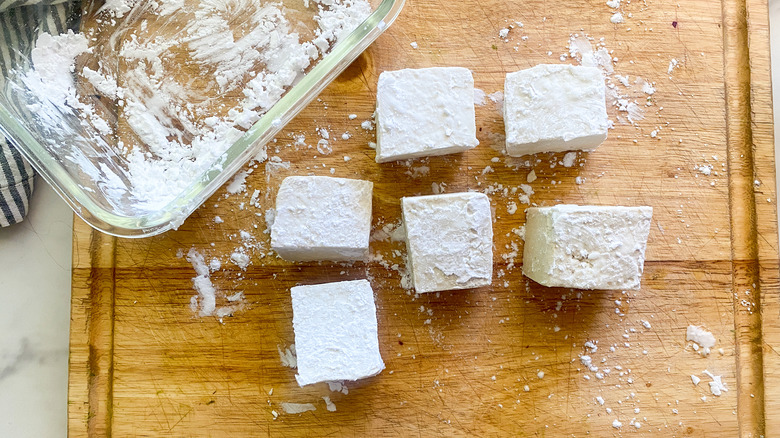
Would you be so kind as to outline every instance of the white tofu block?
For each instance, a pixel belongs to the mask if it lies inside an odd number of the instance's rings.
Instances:
[[[474,288],[491,284],[493,264],[492,242],[493,238],[491,207],[487,196],[481,193],[470,192],[427,196],[402,198],[402,210],[407,242],[409,268],[416,292],[420,293],[460,289]]]
[[[542,64],[529,69],[507,74],[504,95],[504,113],[507,154],[515,157],[542,152],[560,152],[572,150],[592,151],[606,139],[609,122],[606,111],[604,76],[600,69],[593,67],[574,66],[566,64]]]
[[[437,67],[383,72],[378,79],[376,116],[377,134],[376,162],[381,163],[419,157],[442,155],[466,151],[477,146],[474,100],[474,81],[470,70],[458,67]]]
[[[365,257],[368,251],[371,222],[373,183],[368,181],[316,176],[293,176],[284,179],[277,194],[275,218],[271,230],[271,245],[273,250],[286,260],[293,261],[312,261],[321,260],[340,261],[359,260]]]
[[[530,208],[526,210],[525,243],[523,258],[523,273],[535,281],[545,286],[584,289],[626,290],[639,289],[652,215],[652,207],[632,207],[559,205],[552,207]]]
[[[297,367],[296,380],[300,386],[327,381],[357,380],[377,375],[385,368],[379,351],[376,312],[373,292],[369,282],[365,280],[359,280],[297,287],[291,288]]]

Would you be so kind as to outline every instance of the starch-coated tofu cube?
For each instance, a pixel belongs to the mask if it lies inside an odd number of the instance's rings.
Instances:
[[[492,244],[493,237],[491,207],[487,196],[481,193],[468,192],[438,195],[402,198],[402,210],[407,242],[409,268],[416,292],[421,293],[449,290],[475,288],[491,284],[493,263]]]
[[[504,97],[504,113],[507,154],[515,157],[543,152],[560,152],[572,150],[592,151],[606,139],[609,125],[606,109],[604,75],[598,68],[560,64],[542,64],[528,69],[506,75]]]
[[[296,379],[300,386],[327,381],[356,380],[374,376],[381,372],[385,367],[379,351],[377,322],[373,291],[369,282],[365,280],[358,280],[305,286],[299,286],[291,288],[294,330],[298,372]]]
[[[376,162],[381,163],[419,157],[442,155],[466,151],[477,146],[474,100],[474,81],[470,70],[458,67],[437,67],[383,72],[378,79],[376,116],[377,134]]]
[[[317,176],[293,176],[284,179],[277,194],[275,218],[271,230],[271,245],[273,250],[286,260],[293,261],[313,261],[322,260],[339,261],[362,260],[368,252],[371,221],[373,183],[368,181]]]
[[[526,209],[525,242],[523,258],[523,273],[535,281],[545,286],[584,289],[626,290],[639,289],[652,215],[652,207],[581,206],[571,205]]]

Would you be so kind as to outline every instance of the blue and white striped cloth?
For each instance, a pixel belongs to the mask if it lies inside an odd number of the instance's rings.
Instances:
[[[28,58],[39,34],[44,32],[57,35],[78,24],[80,12],[77,2],[66,0],[0,0],[0,88],[4,87],[4,80],[9,70],[14,68],[22,60]],[[0,134],[0,227],[7,226],[21,221],[27,213],[34,186],[34,173],[32,168],[8,141]]]

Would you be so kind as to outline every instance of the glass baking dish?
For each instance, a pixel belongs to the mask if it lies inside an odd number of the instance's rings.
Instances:
[[[69,74],[46,78],[45,63],[57,71],[58,56],[69,50],[58,45],[60,40],[38,40],[38,47],[49,46],[50,52],[32,56],[32,61],[7,73],[0,95],[0,130],[83,220],[102,232],[122,237],[148,237],[177,227],[248,161],[374,41],[398,17],[405,0],[300,0],[272,2],[244,0],[125,0],[87,3],[83,8],[81,34],[62,36],[78,43],[87,42],[91,49],[74,57]],[[312,59],[293,79],[284,67],[292,62],[291,49]],[[345,17],[359,24],[354,30],[333,21]],[[64,76],[72,76],[72,84],[50,89]],[[353,13],[349,8],[362,1],[371,8]],[[168,153],[170,144],[182,146],[183,156]],[[228,31],[231,46],[220,47]],[[256,47],[261,56],[240,45]],[[66,94],[62,90],[75,93],[79,101]],[[164,180],[155,179],[159,168]],[[155,107],[162,100],[168,106]]]

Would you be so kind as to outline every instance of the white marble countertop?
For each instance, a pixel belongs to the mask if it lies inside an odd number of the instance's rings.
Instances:
[[[0,291],[5,302],[0,307],[0,424],[0,437],[61,437],[67,435],[67,390],[72,214],[69,208],[42,180],[38,179],[28,218],[22,223],[0,230]],[[769,0],[771,31],[773,45],[772,56],[773,65],[780,65],[780,0]],[[773,70],[773,88],[775,108],[780,108],[780,67]],[[775,138],[780,140],[780,110],[774,112],[775,124]]]
[[[29,215],[23,222],[0,230],[0,293],[4,301],[0,309],[0,423],[0,437],[66,437],[67,401],[67,380],[70,303],[71,244],[73,215],[69,208],[40,177],[36,182]]]

